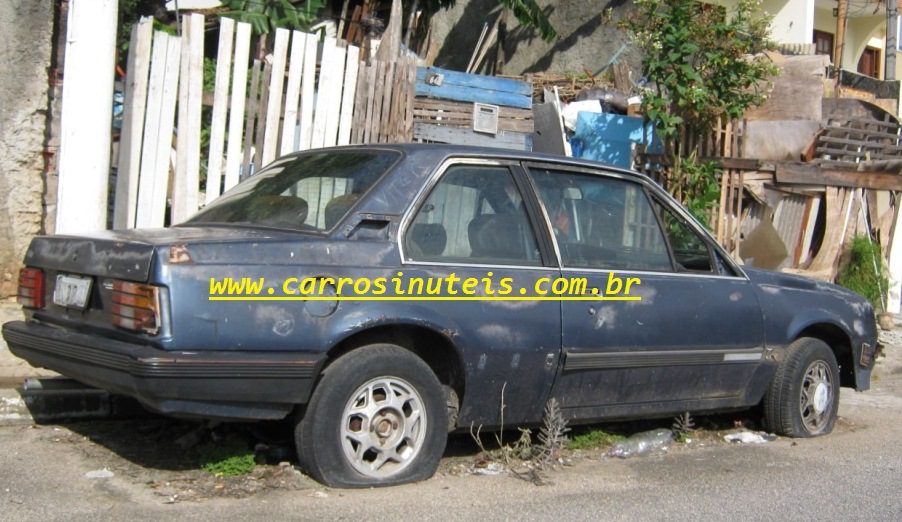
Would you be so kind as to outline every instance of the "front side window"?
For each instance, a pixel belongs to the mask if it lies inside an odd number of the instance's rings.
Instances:
[[[639,184],[616,178],[532,167],[530,172],[553,229],[564,267],[576,268],[623,269],[672,271],[672,266],[663,234],[647,195]]]
[[[430,261],[469,264],[504,264],[533,266],[541,263],[536,237],[530,224],[522,197],[508,168],[501,166],[458,165],[448,168],[419,209],[406,232],[404,245],[407,258],[416,261]]]
[[[229,191],[185,223],[189,225],[225,223],[251,225],[319,232],[328,230],[335,226],[361,197],[398,160],[398,153],[391,151],[356,151],[338,152],[332,151],[327,153],[317,152],[277,161]]]
[[[702,236],[698,233],[684,220],[668,208],[662,205],[658,205],[661,210],[662,221],[673,252],[674,259],[679,270],[703,272],[712,272],[713,268],[710,251],[707,243]]]

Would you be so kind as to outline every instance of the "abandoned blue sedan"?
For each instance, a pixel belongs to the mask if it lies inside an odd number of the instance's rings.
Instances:
[[[348,487],[396,484],[428,478],[435,472],[450,430],[539,424],[546,401],[555,397],[572,423],[761,407],[767,429],[784,435],[806,437],[830,433],[836,419],[840,385],[867,390],[876,347],[874,309],[861,297],[832,284],[740,267],[682,207],[644,175],[559,157],[450,146],[399,145],[342,147],[298,153],[280,159],[226,193],[187,222],[167,229],[110,231],[88,237],[38,236],[30,245],[19,280],[19,297],[28,319],[3,324],[3,335],[15,355],[93,386],[136,398],[150,409],[174,416],[233,419],[293,419],[299,461],[312,476],[328,485]]]

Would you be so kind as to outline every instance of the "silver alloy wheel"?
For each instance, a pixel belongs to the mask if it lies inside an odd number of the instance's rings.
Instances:
[[[361,474],[371,478],[384,478],[392,476],[405,468],[416,458],[423,446],[426,434],[427,419],[422,398],[416,388],[404,380],[396,377],[385,376],[372,379],[361,386],[352,394],[344,409],[340,433],[342,450],[352,467]]]
[[[815,434],[819,432],[829,423],[835,398],[833,388],[833,376],[827,364],[821,360],[815,360],[807,369],[803,378],[800,397],[800,412],[803,424],[810,433]]]

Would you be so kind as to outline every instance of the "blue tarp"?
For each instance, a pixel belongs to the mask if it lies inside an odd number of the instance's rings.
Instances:
[[[650,143],[648,153],[661,153],[663,149],[661,142],[654,134],[651,123],[644,124],[644,118],[605,113],[580,112],[577,119],[576,132],[570,141],[575,157],[597,161],[608,165],[630,169],[632,144]],[[645,136],[643,141],[643,131]]]

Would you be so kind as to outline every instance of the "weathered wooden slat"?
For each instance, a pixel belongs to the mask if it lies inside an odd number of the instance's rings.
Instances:
[[[197,212],[199,205],[198,193],[199,189],[203,75],[204,16],[195,13],[183,18],[181,69],[179,104],[178,141],[176,168],[172,188],[171,224],[177,224],[183,222]]]
[[[337,145],[346,145],[351,143],[351,136],[353,116],[358,81],[359,59],[359,47],[352,45],[348,45],[347,50],[345,73],[343,81],[343,85],[337,142]]]
[[[332,68],[327,87],[327,107],[323,146],[327,147],[336,146],[341,112],[342,92],[342,85],[345,74],[345,62],[347,51],[346,46],[339,46],[334,49],[331,67]]]
[[[393,61],[386,64],[385,75],[382,81],[383,88],[382,97],[382,112],[380,116],[380,124],[378,129],[379,143],[385,143],[390,141],[390,135],[392,124],[393,113],[392,108],[392,94],[394,87],[394,73],[397,62]]]
[[[257,104],[254,140],[252,144],[251,157],[245,176],[251,175],[255,173],[263,167],[262,157],[267,121],[267,109],[270,97],[270,85],[273,74],[271,61],[265,61],[263,65],[263,71],[259,86],[260,92],[259,99]]]
[[[234,62],[228,132],[228,138],[226,160],[226,170],[224,180],[224,190],[228,190],[239,182],[242,159],[243,128],[246,104],[248,65],[250,47],[251,25],[246,23],[237,23],[236,32]]]
[[[414,101],[414,117],[416,121],[439,120],[444,121],[461,120],[457,123],[472,127],[473,111],[473,103],[442,101],[438,104],[429,103],[436,101],[418,96]],[[532,109],[527,110],[521,109],[513,109],[500,106],[498,122],[499,129],[521,132],[533,132],[534,128],[533,113]],[[512,115],[511,111],[516,111],[516,115]]]
[[[301,101],[299,119],[299,131],[298,150],[306,150],[311,147],[312,137],[315,94],[316,64],[318,45],[318,38],[314,35],[308,35],[305,45],[301,92]]]
[[[220,30],[217,54],[217,63],[213,101],[207,169],[207,177],[205,195],[205,203],[209,204],[220,195],[222,183],[224,160],[225,133],[227,118],[227,104],[229,91],[231,66],[235,28],[235,21],[229,18],[220,18]]]
[[[139,172],[141,165],[141,153],[144,134],[144,124],[150,67],[153,20],[143,16],[132,28],[129,50],[122,132],[120,139],[113,227],[117,229],[134,227],[138,193]]]
[[[280,116],[282,112],[283,91],[290,34],[289,30],[282,28],[277,28],[275,34],[270,76],[267,91],[266,115],[265,124],[263,128],[263,137],[262,148],[259,152],[259,167],[263,168],[275,159],[279,150],[279,140]]]
[[[525,134],[501,131],[495,136],[457,128],[421,123],[414,123],[413,139],[439,143],[446,143],[523,150],[531,150],[531,136]]]
[[[175,110],[180,59],[180,39],[169,35],[161,31],[156,31],[154,36],[147,107],[147,117],[145,121],[144,140],[149,146],[143,148],[135,226],[139,228],[162,227],[165,220],[165,208],[169,174],[169,162],[172,149],[171,138],[174,130]]]
[[[413,129],[414,123],[413,110],[415,95],[415,88],[417,68],[417,64],[415,59],[409,59],[407,69],[407,75],[405,85],[406,93],[404,126],[403,131],[403,141],[408,142],[413,141]]]
[[[377,79],[382,77],[379,71],[384,70],[384,64],[375,60],[371,60],[367,78],[368,85],[367,102],[367,111],[365,123],[364,143],[377,143],[377,138],[373,132],[374,125],[378,125],[377,106],[376,100],[381,100],[381,88]]]
[[[385,82],[385,74],[388,67],[388,63],[379,61],[377,65],[376,80],[377,84],[376,86],[375,97],[373,105],[373,116],[371,133],[372,143],[381,143],[381,138],[382,118],[383,110],[384,92],[386,87]]]
[[[320,62],[320,71],[317,89],[316,105],[313,118],[313,129],[311,143],[311,148],[320,148],[324,146],[328,116],[328,112],[330,108],[331,94],[329,90],[332,84],[332,77],[335,73],[336,38],[326,38],[323,43],[322,58]]]
[[[279,154],[284,155],[297,150],[297,133],[299,105],[305,46],[308,37],[307,33],[293,30],[291,40],[291,48],[286,88],[285,105]]]
[[[844,171],[832,169],[825,169],[815,166],[787,163],[777,163],[776,168],[776,182],[781,183],[841,187],[863,188],[879,190],[902,190],[902,175],[877,172]]]
[[[360,62],[358,67],[356,91],[353,110],[351,136],[351,143],[356,144],[363,143],[363,139],[366,116],[367,73],[368,69],[365,62]]]
[[[253,162],[253,151],[256,137],[254,133],[256,119],[259,112],[259,93],[263,64],[258,60],[254,60],[251,71],[250,90],[247,102],[247,106],[245,114],[244,129],[245,140],[243,146],[243,158],[241,164],[241,175],[240,180],[246,178],[250,173]]]

